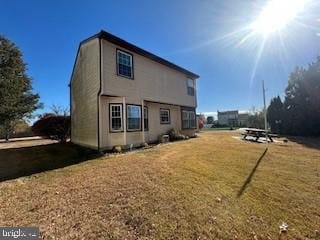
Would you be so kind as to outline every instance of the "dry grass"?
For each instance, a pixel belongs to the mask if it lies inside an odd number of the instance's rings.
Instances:
[[[280,224],[284,221],[289,224],[289,239],[315,239],[315,230],[320,230],[320,150],[293,142],[272,144],[257,166],[258,160],[264,150],[263,144],[245,142],[232,138],[230,133],[220,132],[208,132],[195,139],[160,146],[149,150],[96,159],[61,169],[0,183],[0,226],[39,226],[44,239],[277,239]]]

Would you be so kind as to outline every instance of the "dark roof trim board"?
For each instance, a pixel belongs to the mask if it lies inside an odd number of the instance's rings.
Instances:
[[[151,53],[130,43],[120,38],[105,31],[101,30],[100,32],[82,41],[79,46],[78,51],[79,53],[80,46],[85,43],[91,40],[96,38],[103,39],[114,44],[136,53],[152,60],[159,63],[176,70],[185,74],[189,77],[193,79],[197,79],[200,76],[196,74],[177,65]],[[73,73],[75,65],[74,63],[74,65],[71,77],[72,78]],[[77,58],[78,56],[78,52],[76,57]]]

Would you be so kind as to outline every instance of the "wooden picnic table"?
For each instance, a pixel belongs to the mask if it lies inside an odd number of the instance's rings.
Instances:
[[[243,139],[246,139],[247,135],[248,136],[254,137],[256,142],[260,139],[259,138],[263,137],[265,138],[267,134],[267,138],[272,142],[273,142],[273,137],[277,137],[277,135],[276,134],[272,134],[267,131],[263,129],[249,128],[244,128],[245,132],[240,135],[243,135]]]

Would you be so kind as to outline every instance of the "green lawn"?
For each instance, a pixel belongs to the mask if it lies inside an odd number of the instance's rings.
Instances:
[[[270,144],[269,150],[261,157],[264,151],[264,144],[247,142],[234,138],[238,132],[203,132],[199,138],[162,145],[148,150],[104,157],[59,169],[0,183],[0,226],[39,226],[44,239],[278,239],[279,225],[285,222],[289,225],[288,239],[315,239],[315,231],[320,229],[320,141],[313,139],[311,146],[308,139],[299,139],[299,143],[294,142]],[[55,159],[63,158],[64,152],[57,151],[50,153]],[[30,155],[10,155],[28,160],[35,152],[30,152]]]

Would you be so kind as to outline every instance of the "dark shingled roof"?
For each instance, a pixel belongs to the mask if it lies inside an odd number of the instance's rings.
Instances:
[[[99,38],[104,39],[114,44],[124,48],[131,51],[148,58],[154,61],[162,64],[185,74],[189,77],[193,79],[197,79],[200,76],[196,74],[179,66],[160,57],[134,45],[118,37],[107,32],[102,30],[98,33],[81,42],[80,45],[95,38]]]

